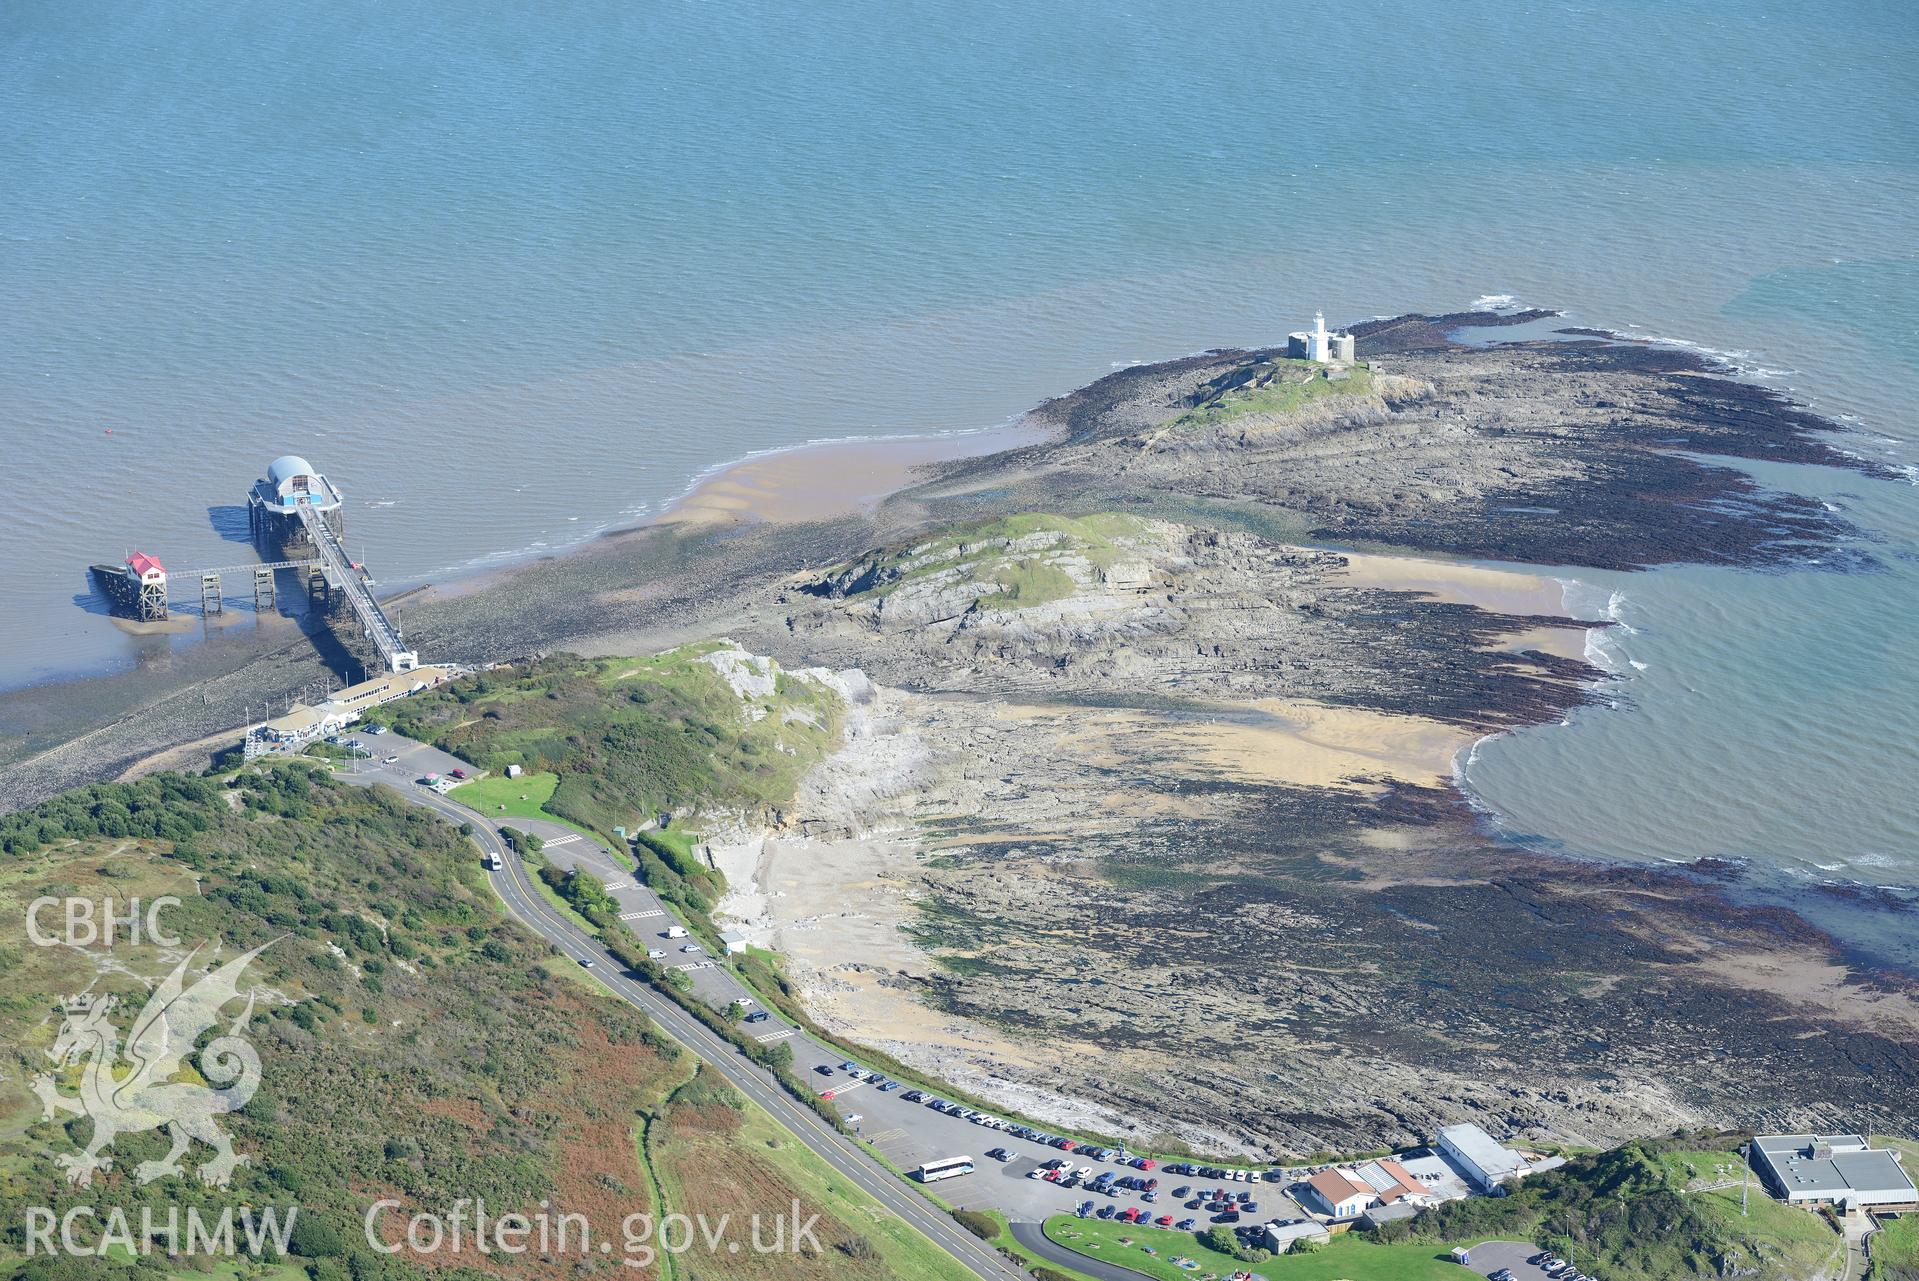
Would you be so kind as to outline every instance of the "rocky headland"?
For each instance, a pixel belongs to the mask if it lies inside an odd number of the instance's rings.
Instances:
[[[1576,864],[1490,842],[1451,783],[1451,761],[1479,735],[1564,716],[1599,675],[1582,660],[1585,621],[1563,618],[1551,580],[1457,563],[1462,558],[1625,569],[1680,561],[1845,569],[1834,543],[1859,533],[1815,502],[1765,488],[1722,458],[1776,459],[1872,470],[1833,446],[1833,425],[1684,351],[1593,338],[1465,345],[1456,335],[1534,316],[1403,317],[1358,327],[1360,366],[1327,374],[1266,350],[1217,352],[1121,371],[1032,411],[1037,444],[937,467],[872,509],[786,524],[734,512],[625,532],[572,556],[408,603],[409,635],[437,659],[494,660],[555,649],[627,655],[723,635],[786,666],[836,671],[847,710],[840,750],[806,777],[788,810],[712,827],[737,916],[783,953],[813,1015],[832,1030],[1032,1114],[1195,1147],[1265,1152],[1373,1148],[1466,1116],[1541,1137],[1592,1143],[1699,1121],[1828,1116],[1861,1105],[1919,1118],[1919,1010],[1909,978],[1848,963],[1840,945],[1787,912],[1736,907],[1710,874]],[[261,664],[243,652],[94,693],[109,714],[35,720],[24,696],[0,701],[0,724],[30,728],[3,785],[14,805],[237,723],[240,701],[291,681],[308,659],[284,644]]]

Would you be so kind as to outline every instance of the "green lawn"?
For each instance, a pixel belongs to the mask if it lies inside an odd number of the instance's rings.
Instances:
[[[491,818],[498,819],[504,816],[562,821],[544,809],[544,805],[552,796],[559,782],[558,775],[548,772],[536,772],[513,778],[496,775],[454,787],[447,793],[450,797]]]
[[[1378,1245],[1349,1233],[1341,1235],[1315,1253],[1275,1257],[1259,1264],[1248,1264],[1201,1247],[1193,1233],[1120,1225],[1096,1219],[1081,1220],[1069,1215],[1055,1215],[1044,1223],[1049,1239],[1089,1257],[1110,1261],[1167,1281],[1229,1276],[1241,1268],[1272,1281],[1459,1281],[1463,1271],[1448,1258],[1447,1248],[1430,1244]],[[1190,1260],[1199,1266],[1182,1268],[1174,1261]]]
[[[1870,1246],[1873,1258],[1872,1281],[1898,1281],[1919,1275],[1919,1215],[1907,1215],[1890,1222],[1871,1238]]]
[[[1742,1184],[1736,1181],[1729,1186],[1686,1193],[1704,1216],[1723,1229],[1729,1237],[1748,1237],[1764,1241],[1777,1252],[1777,1258],[1802,1275],[1811,1275],[1836,1258],[1840,1240],[1817,1214],[1772,1199],[1753,1175],[1742,1215]],[[1742,1179],[1744,1165],[1736,1149],[1702,1149],[1661,1152],[1656,1159],[1665,1167],[1674,1189]]]
[[[1308,365],[1304,371],[1291,367],[1305,362],[1274,362],[1286,366],[1278,377],[1266,385],[1237,388],[1197,406],[1174,420],[1172,426],[1210,426],[1251,418],[1269,418],[1283,416],[1318,400],[1370,393],[1374,387],[1371,371],[1364,366],[1354,365],[1345,378],[1329,379],[1322,376],[1318,367]]]

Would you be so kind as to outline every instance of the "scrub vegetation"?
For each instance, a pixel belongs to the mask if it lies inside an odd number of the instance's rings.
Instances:
[[[981,608],[1028,608],[1073,596],[1083,583],[1069,569],[1102,573],[1136,554],[1139,543],[1157,541],[1162,529],[1153,522],[1127,514],[1105,513],[1071,516],[1043,513],[1023,513],[960,526],[895,552],[878,555],[834,571],[821,580],[824,588],[840,596],[884,600],[906,587],[919,587],[968,596]]]
[[[586,659],[564,654],[472,675],[389,705],[370,716],[497,774],[517,763],[530,775],[553,774],[558,781],[541,807],[547,814],[612,838],[615,826],[634,832],[664,812],[686,812],[711,804],[749,810],[778,807],[788,801],[799,778],[837,741],[840,710],[837,695],[817,680],[771,667],[739,692],[711,657],[724,651],[749,659],[723,642],[709,642],[643,658]],[[522,785],[511,796],[533,793]]]
[[[1842,1239],[1820,1215],[1773,1201],[1754,1187],[1745,1217],[1740,1212],[1738,1136],[1685,1135],[1633,1142],[1609,1151],[1574,1158],[1564,1167],[1527,1178],[1507,1196],[1450,1202],[1381,1229],[1377,1239],[1443,1242],[1493,1238],[1529,1240],[1554,1250],[1590,1273],[1670,1281],[1738,1275],[1765,1281],[1798,1281],[1818,1275],[1838,1262]],[[1730,1186],[1708,1190],[1722,1166],[1730,1169]]]
[[[1192,407],[1169,423],[1169,427],[1210,426],[1289,414],[1315,402],[1332,398],[1369,394],[1375,390],[1374,376],[1365,365],[1355,365],[1328,377],[1329,368],[1304,360],[1276,359],[1241,366],[1201,385],[1191,398]]]
[[[459,829],[381,791],[352,787],[301,761],[206,778],[171,775],[88,788],[0,821],[0,912],[20,921],[35,897],[181,899],[160,918],[166,931],[223,958],[274,939],[243,977],[258,994],[245,1034],[261,1055],[263,1083],[243,1110],[221,1120],[246,1163],[225,1191],[203,1188],[190,1174],[210,1153],[198,1145],[185,1155],[187,1175],[136,1187],[130,1171],[167,1151],[163,1134],[121,1134],[112,1147],[113,1166],[86,1189],[69,1185],[54,1159],[86,1144],[92,1123],[81,1117],[47,1122],[27,1083],[51,1070],[71,1095],[75,1072],[47,1060],[69,994],[115,995],[122,1033],[177,954],[121,938],[116,949],[24,946],[21,937],[0,940],[0,1046],[0,1275],[15,1281],[424,1281],[425,1277],[595,1275],[603,1262],[491,1256],[478,1271],[372,1251],[361,1227],[368,1205],[388,1196],[402,1203],[382,1224],[397,1230],[412,1212],[482,1197],[492,1213],[535,1212],[541,1202],[586,1216],[598,1238],[618,1238],[626,1215],[712,1211],[717,1199],[742,1212],[819,1214],[818,1245],[791,1256],[699,1254],[617,1270],[620,1276],[957,1278],[965,1274],[923,1237],[881,1210],[629,1007],[602,994],[502,913]],[[64,1210],[79,1204],[153,1208],[162,1223],[169,1206],[299,1206],[291,1258],[229,1262],[160,1252],[138,1261],[24,1258],[25,1206]],[[597,885],[566,887],[590,911]]]

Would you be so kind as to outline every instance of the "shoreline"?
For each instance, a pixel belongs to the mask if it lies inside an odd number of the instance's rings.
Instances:
[[[734,908],[769,930],[821,1021],[916,1062],[897,1030],[943,1048],[943,1077],[988,1098],[1034,1090],[1103,1101],[1142,1126],[1163,1115],[1152,1046],[1167,1041],[1230,1079],[1244,1030],[1272,1038],[1280,1074],[1245,1083],[1245,1106],[1189,1100],[1178,1123],[1226,1142],[1374,1139],[1455,1111],[1511,1116],[1566,1137],[1628,1136],[1670,1115],[1731,1118],[1771,1097],[1786,1053],[1838,1067],[1885,1053],[1907,1025],[1875,1025],[1878,995],[1914,992],[1914,968],[1870,952],[1902,925],[1889,899],[1827,894],[1720,867],[1583,858],[1493,829],[1459,767],[1489,734],[1550,723],[1606,698],[1603,672],[1585,659],[1603,599],[1564,566],[1637,567],[1694,559],[1765,567],[1791,563],[1772,530],[1839,539],[1852,527],[1676,451],[1706,435],[1752,457],[1779,447],[1821,458],[1810,415],[1691,374],[1691,359],[1575,344],[1468,350],[1427,336],[1437,320],[1386,327],[1388,387],[1286,422],[1168,429],[1202,391],[1269,358],[1266,352],[1218,352],[1114,373],[991,433],[777,450],[705,473],[668,513],[487,581],[425,591],[407,611],[408,639],[443,662],[650,653],[722,637],[785,668],[862,673],[879,698],[827,777],[766,814],[778,835],[727,855]],[[189,682],[128,724],[8,779],[11,792],[89,778],[227,723],[252,684],[319,661],[298,636],[275,667],[242,666],[218,700]],[[1707,1066],[1690,1051],[1743,1020],[1780,1027],[1779,1042],[1732,1064]],[[1603,1074],[1560,1036],[1575,1026],[1613,1048]],[[1219,1018],[1196,1019],[1180,993],[1195,981],[1220,991]],[[1718,495],[1742,500],[1708,530],[1685,515]],[[1075,1051],[1063,1067],[1032,1051],[1035,1032]],[[1235,983],[1248,950],[1288,960]],[[1512,1036],[1547,1037],[1522,1063],[1501,1050]],[[1420,1023],[1371,1016],[1411,1003]],[[1613,405],[1640,420],[1617,430]]]
[[[1233,353],[1211,352],[1120,370],[997,426],[934,434],[830,439],[750,452],[697,473],[677,499],[633,524],[603,529],[569,548],[401,591],[410,611],[470,601],[507,582],[532,583],[552,569],[569,572],[596,558],[622,556],[638,542],[666,537],[699,541],[751,538],[817,524],[858,538],[882,507],[921,504],[921,495],[936,482],[988,469],[1002,458],[1042,454],[1075,436],[1074,408],[1108,384],[1217,361]],[[1360,582],[1500,612],[1540,617],[1541,626],[1508,638],[1589,667],[1610,620],[1578,618],[1565,597],[1574,580],[1554,582],[1557,570],[1508,560],[1491,567],[1480,556],[1447,557],[1417,547],[1398,552],[1345,550],[1352,544],[1322,529],[1300,542],[1354,557]],[[0,693],[0,700],[45,704],[78,694],[86,701],[109,685],[138,687],[146,673],[121,670]],[[208,671],[209,679],[240,679],[271,653],[294,669],[318,667],[319,658],[297,652],[310,641],[277,628],[271,643],[245,655],[235,672]],[[144,688],[130,701],[148,704],[14,758],[10,771],[130,720],[173,698]],[[1464,744],[1442,783],[1477,815],[1486,816],[1463,773],[1479,743],[1515,728],[1503,725]],[[1387,359],[1397,359],[1395,342],[1461,319],[1420,317],[1357,326],[1390,338]],[[224,729],[205,721],[198,732],[183,731],[105,773],[116,776],[162,752],[179,753],[182,742],[217,737]],[[1779,873],[1781,889],[1866,893],[1883,888],[1872,883],[1845,878],[1811,881]],[[644,577],[623,595],[636,600],[653,597]],[[1609,333],[1608,341],[1645,350],[1651,343]],[[493,658],[512,657],[519,642],[510,640]],[[1589,681],[1587,689],[1603,689],[1608,677]],[[1487,836],[1505,845],[1509,839],[1493,830]],[[613,623],[608,637],[630,634]]]

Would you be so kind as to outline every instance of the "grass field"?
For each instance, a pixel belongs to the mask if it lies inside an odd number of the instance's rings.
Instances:
[[[514,778],[497,775],[453,787],[447,795],[475,810],[496,818],[505,816],[563,821],[543,808],[558,786],[558,775],[548,772],[537,772]]]
[[[1907,1215],[1889,1223],[1871,1239],[1873,1266],[1870,1276],[1871,1281],[1911,1281],[1919,1276],[1919,1215]]]
[[[1282,417],[1317,401],[1370,393],[1374,387],[1371,371],[1364,366],[1354,366],[1346,378],[1330,379],[1321,376],[1320,367],[1301,361],[1276,361],[1276,376],[1264,386],[1249,386],[1230,390],[1198,405],[1173,421],[1172,426],[1212,426],[1246,419]]]
[[[1110,1261],[1167,1281],[1203,1281],[1245,1270],[1274,1281],[1459,1281],[1463,1271],[1447,1257],[1447,1250],[1432,1244],[1378,1245],[1351,1234],[1341,1235],[1315,1253],[1275,1257],[1253,1265],[1200,1247],[1193,1233],[1120,1225],[1096,1219],[1081,1220],[1069,1215],[1056,1215],[1046,1221],[1045,1231],[1048,1238],[1088,1257]],[[1175,1260],[1190,1260],[1196,1267],[1179,1267]]]
[[[1837,1259],[1842,1240],[1814,1212],[1786,1205],[1767,1196],[1755,1177],[1742,1215],[1742,1187],[1737,1181],[1726,1187],[1687,1192],[1688,1198],[1704,1217],[1727,1234],[1762,1240],[1773,1253],[1770,1261],[1792,1275],[1810,1276]],[[1742,1162],[1737,1152],[1723,1149],[1681,1150],[1658,1154],[1675,1190],[1742,1178]]]
[[[971,1274],[916,1230],[876,1204],[710,1070],[704,1070],[676,1093],[648,1130],[647,1158],[669,1211],[704,1215],[710,1224],[729,1215],[727,1242],[711,1252],[700,1248],[678,1260],[678,1273],[708,1281],[887,1281],[962,1281]],[[785,1219],[789,1234],[797,1208],[797,1221],[820,1216],[812,1234],[820,1250],[762,1252],[754,1243],[772,1244],[775,1219]]]

